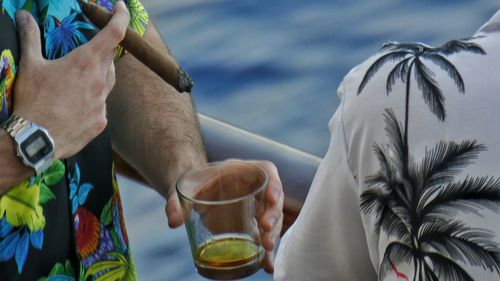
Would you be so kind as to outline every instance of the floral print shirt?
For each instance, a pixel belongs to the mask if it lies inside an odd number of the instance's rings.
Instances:
[[[109,280],[137,280],[124,223],[119,193],[115,177],[111,156],[112,150],[108,131],[104,132],[72,158],[56,162],[40,176],[25,179],[0,197],[0,281],[24,280],[53,281],[88,280],[102,281]],[[42,33],[43,52],[47,59],[55,59],[64,56],[80,45],[86,43],[97,33],[96,28],[83,16],[76,0],[0,0],[0,123],[4,122],[12,111],[15,101],[13,90],[16,74],[18,73],[19,49],[15,24],[15,12],[20,9],[29,10],[38,22]],[[130,26],[143,36],[148,23],[148,16],[139,0],[125,0],[131,14]],[[111,11],[117,0],[90,0]],[[117,49],[117,58],[124,51]]]

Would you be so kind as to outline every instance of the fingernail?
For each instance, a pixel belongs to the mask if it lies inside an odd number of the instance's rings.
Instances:
[[[28,20],[27,16],[28,16],[26,11],[23,10],[19,10],[16,14],[16,21],[19,25],[23,25],[26,24],[27,20]]]
[[[271,226],[275,226],[274,225],[276,221],[277,220],[273,217],[270,217],[268,220],[268,222]]]

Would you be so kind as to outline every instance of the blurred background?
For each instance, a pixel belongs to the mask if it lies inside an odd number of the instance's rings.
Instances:
[[[141,0],[174,55],[183,67],[196,80],[193,94],[198,111],[245,129],[320,156],[325,154],[329,141],[328,122],[338,104],[336,90],[344,75],[352,68],[377,51],[385,41],[417,41],[432,45],[440,45],[450,39],[469,37],[500,8],[499,0],[376,0],[183,0]],[[124,178],[120,178],[126,219],[140,280],[152,281],[179,280],[207,280],[197,275],[192,260],[184,228],[169,231],[164,214],[164,200],[154,192]],[[272,280],[271,276],[262,271],[246,280]]]

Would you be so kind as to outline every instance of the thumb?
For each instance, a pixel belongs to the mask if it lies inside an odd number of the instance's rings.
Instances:
[[[38,26],[31,14],[28,11],[21,10],[16,13],[16,20],[18,28],[18,34],[20,43],[21,51],[21,57],[29,60],[42,58],[41,44],[40,31]]]
[[[174,228],[176,228],[182,225],[184,221],[184,217],[183,216],[182,211],[179,200],[176,193],[172,193],[168,198],[167,200],[167,204],[165,208],[166,213],[167,215],[169,227]]]

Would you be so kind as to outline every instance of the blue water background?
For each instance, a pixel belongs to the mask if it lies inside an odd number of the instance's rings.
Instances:
[[[499,0],[435,0],[431,1],[361,0],[272,0],[143,0],[154,22],[176,58],[193,77],[196,83],[193,93],[198,111],[320,156],[326,152],[329,138],[327,123],[338,104],[336,90],[343,76],[353,67],[378,50],[384,41],[417,41],[438,46],[449,39],[469,37],[500,8]],[[148,281],[183,280],[206,280],[196,275],[184,229],[169,230],[163,213],[164,201],[154,192],[140,187],[134,183],[121,179],[128,228],[140,279]],[[271,280],[270,276],[261,271],[247,280]]]

